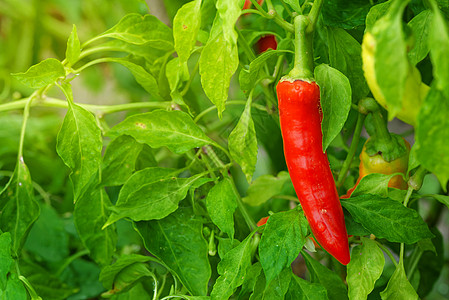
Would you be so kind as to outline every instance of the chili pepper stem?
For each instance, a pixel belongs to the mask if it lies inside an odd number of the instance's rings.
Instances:
[[[360,138],[360,136],[363,126],[366,115],[359,113],[352,141],[349,150],[348,154],[344,162],[341,170],[338,177],[337,182],[337,189],[341,188],[346,178],[346,175],[350,167],[352,161],[355,155]]]
[[[305,81],[310,82],[314,81],[313,77],[313,65],[312,42],[312,33],[305,33],[310,23],[309,19],[303,15],[299,15],[294,18],[295,36],[295,49],[294,68],[290,72],[284,79],[292,81],[295,80],[301,80]]]

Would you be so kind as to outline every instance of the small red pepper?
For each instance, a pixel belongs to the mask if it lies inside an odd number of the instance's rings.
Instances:
[[[280,123],[283,140],[285,158],[292,182],[314,237],[321,246],[341,263],[347,265],[350,260],[348,241],[343,212],[333,177],[326,154],[322,150],[322,132],[321,127],[322,113],[320,105],[320,93],[319,86],[314,82],[295,80],[282,79],[277,86],[277,94],[279,102]]]
[[[257,45],[257,51],[259,54],[264,52],[270,49],[276,50],[277,48],[277,43],[276,39],[274,35],[268,35],[261,37],[257,42],[256,47]]]
[[[250,0],[245,0],[245,2],[243,7],[244,11],[245,9],[249,9],[252,5],[252,4]],[[264,0],[259,0],[256,2],[260,5],[262,5]]]

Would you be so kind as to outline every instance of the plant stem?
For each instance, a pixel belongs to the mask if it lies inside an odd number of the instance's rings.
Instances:
[[[360,136],[363,126],[366,115],[362,114],[359,113],[355,129],[349,150],[348,154],[344,162],[341,170],[338,177],[336,185],[337,185],[337,189],[341,188],[346,178],[346,176],[356,152],[360,138]]]
[[[376,241],[375,241],[380,248],[388,255],[390,259],[393,263],[396,267],[397,265],[398,264],[390,251],[383,245],[380,242]]]
[[[115,62],[114,58],[104,57],[105,58],[101,58],[93,60],[89,62],[77,69],[72,71],[74,74],[78,74],[85,69],[96,64],[107,62]]]
[[[149,108],[154,108],[169,109],[173,103],[169,101],[164,102],[143,102],[131,103],[112,105],[97,105],[77,103],[80,106],[93,113],[104,113],[102,114],[112,113],[134,109]],[[43,97],[45,98],[37,99],[31,103],[31,107],[39,106],[46,107],[67,108],[68,104],[66,100],[48,97]],[[21,109],[25,107],[27,103],[29,98],[27,98],[4,104],[0,104],[0,112]]]
[[[318,19],[319,14],[321,10],[323,4],[323,0],[315,0],[312,7],[311,11],[309,13],[308,17],[310,22],[309,26],[307,30],[309,32],[313,32]]]
[[[23,161],[23,150],[25,137],[27,122],[29,117],[30,109],[32,102],[36,96],[36,91],[35,93],[29,97],[25,104],[24,110],[23,113],[23,118],[21,130],[19,146],[18,155],[18,161]]]
[[[234,193],[236,197],[238,207],[248,226],[251,232],[256,228],[257,228],[257,226],[255,222],[248,212],[242,201],[241,197],[238,191],[232,178],[230,177],[229,176],[230,179],[232,188]]]
[[[55,276],[59,277],[62,273],[72,262],[81,257],[89,254],[89,250],[87,249],[85,249],[81,251],[74,254],[66,259],[65,261],[60,267],[55,274]]]
[[[194,122],[196,123],[203,117],[208,113],[217,109],[217,107],[215,106],[211,106],[204,110],[195,117]],[[242,100],[231,100],[226,102],[226,106],[229,105],[246,105],[246,101]],[[252,103],[252,105],[251,106],[259,110],[263,111],[267,111],[266,107],[261,105]]]
[[[295,50],[294,67],[287,76],[286,78],[292,80],[302,80],[310,82],[313,81],[313,56],[312,51],[310,34],[306,34],[306,30],[309,24],[309,21],[307,17],[303,15],[299,15],[294,19],[295,29]]]

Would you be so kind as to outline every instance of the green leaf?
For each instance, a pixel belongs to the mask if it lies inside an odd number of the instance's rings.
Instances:
[[[181,65],[186,62],[190,56],[192,50],[196,43],[198,32],[200,28],[201,24],[201,0],[194,0],[183,5],[177,12],[174,18],[173,23],[173,33],[174,37],[175,49],[178,54]]]
[[[417,157],[422,166],[436,175],[444,190],[446,189],[446,184],[449,178],[449,157],[447,154],[449,150],[449,146],[446,142],[449,138],[449,118],[446,117],[449,115],[449,100],[443,93],[432,86],[422,106],[418,115],[416,134],[416,151]]]
[[[230,134],[228,140],[228,145],[232,158],[241,166],[242,170],[245,175],[248,182],[250,183],[254,172],[257,160],[257,153],[258,151],[256,134],[253,120],[251,114],[251,105],[252,101],[250,97],[247,101],[245,108],[241,116],[239,121],[232,132]]]
[[[312,283],[294,275],[290,283],[290,286],[285,298],[287,300],[325,300],[329,299],[326,290],[322,284],[316,283]]]
[[[39,205],[34,198],[34,189],[29,171],[21,156],[18,161],[14,172],[6,186],[0,194],[0,209],[2,212],[0,216],[0,229],[4,232],[10,232],[11,236],[12,244],[11,248],[16,255],[18,255],[28,235],[29,230],[38,217],[40,213]]]
[[[233,46],[237,44],[237,34],[234,28],[237,21],[240,16],[242,5],[243,7],[243,0],[235,1],[221,0],[217,0],[216,5],[217,10],[219,16],[222,21],[222,28],[225,40]]]
[[[383,300],[406,300],[419,299],[419,298],[406,276],[404,269],[403,262],[401,259],[399,263],[396,267],[395,271],[390,279],[386,288],[380,295]]]
[[[288,289],[293,275],[290,267],[287,267],[279,274],[267,285],[265,280],[265,276],[261,273],[259,276],[254,289],[254,293],[251,295],[250,300],[272,300],[276,299],[283,300]]]
[[[236,288],[243,284],[245,276],[249,267],[251,266],[251,252],[252,238],[253,234],[250,235],[236,247],[226,253],[218,265],[218,273],[220,276],[216,281],[211,293],[211,299],[214,300],[228,299],[234,292]]]
[[[392,177],[396,176],[397,174],[386,175],[378,173],[373,173],[367,175],[363,177],[351,195],[351,198],[361,195],[366,194],[375,194],[386,197],[388,196],[388,184]]]
[[[225,108],[225,102],[228,97],[228,94],[231,78],[237,69],[239,60],[238,55],[237,46],[226,40],[223,31],[221,31],[216,34],[210,36],[208,41],[202,51],[199,62],[199,70],[201,77],[202,86],[207,96],[217,107],[219,118],[221,115]],[[214,27],[220,26],[215,24],[220,22],[217,16],[214,23]]]
[[[0,234],[0,292],[6,289],[7,281],[7,276],[14,261],[11,256],[11,234],[8,232]]]
[[[404,207],[401,203],[391,199],[371,194],[367,194],[341,201],[342,205],[347,209],[354,218],[354,220],[362,225],[378,238],[384,238],[391,242],[412,244],[422,239],[428,238],[432,238],[433,236],[428,227],[419,214],[415,210]]]
[[[152,96],[159,101],[163,101],[164,100],[160,94],[158,84],[156,78],[141,66],[137,64],[132,62],[126,58],[108,58],[108,61],[119,63],[129,69],[138,83]]]
[[[346,29],[352,29],[356,27],[364,25],[365,18],[368,12],[372,2],[368,1],[360,0],[355,1],[337,0],[325,0],[323,6],[322,11],[323,21],[327,26],[338,27]]]
[[[212,220],[218,227],[222,231],[228,234],[228,235],[232,240],[234,237],[234,219],[233,214],[238,205],[237,204],[236,196],[231,183],[230,179],[225,178],[214,186],[209,192],[206,201],[207,209]]]
[[[432,250],[428,249],[421,250],[425,251],[422,255],[418,263],[418,270],[421,276],[418,289],[417,288],[418,295],[423,299],[427,294],[431,292],[433,287],[437,282],[445,265],[444,258],[444,244],[443,237],[441,233],[435,226],[430,229],[435,236],[430,243],[432,247],[435,246]]]
[[[241,90],[245,93],[253,89],[253,88],[259,79],[260,75],[260,72],[266,64],[265,64],[268,59],[275,55],[279,55],[280,53],[284,53],[287,51],[277,50],[269,50],[271,51],[266,51],[260,55],[250,63],[248,71],[244,68],[242,68],[239,74],[239,81]]]
[[[128,188],[125,192],[121,192],[112,213],[103,227],[104,228],[123,218],[128,217],[135,221],[147,221],[155,219],[161,219],[178,209],[178,203],[185,198],[190,187],[194,182],[202,176],[200,173],[189,178],[178,178],[171,176],[165,176],[161,178],[153,177],[153,180],[149,178],[141,177],[142,175],[152,171],[150,168],[134,174],[125,184]],[[132,179],[132,182],[146,180],[145,184],[131,187],[130,182]],[[138,176],[141,178],[136,178]]]
[[[58,78],[66,76],[65,70],[63,66],[59,60],[52,58],[44,60],[37,64],[31,67],[24,73],[15,73],[11,74],[14,78],[31,88],[36,89],[46,86],[55,82]]]
[[[43,298],[40,299],[65,300],[71,295],[77,292],[78,289],[67,285],[67,284],[62,282],[60,278],[54,274],[54,271],[50,272],[42,267],[36,264],[25,262],[21,262],[20,267],[20,271],[22,276],[26,277],[26,279],[31,285],[39,296]],[[15,297],[10,299],[16,299]],[[35,300],[40,300],[39,298]]]
[[[147,277],[154,276],[152,272],[148,269],[148,265],[144,263],[140,262],[135,262],[124,267],[115,275],[113,283],[113,288],[106,292],[102,293],[102,297],[108,298],[116,294],[120,294],[129,290],[137,284],[142,278]]]
[[[372,6],[368,13],[366,17],[366,27],[367,31],[371,31],[374,25],[377,21],[377,20],[386,15],[390,6],[392,2],[391,1],[387,1],[387,2],[380,3],[375,5],[376,6]]]
[[[101,228],[111,215],[111,211],[107,209],[112,205],[105,190],[102,188],[98,188],[95,186],[99,183],[93,180],[91,185],[75,204],[74,213],[74,220],[76,228],[81,240],[90,253],[90,257],[97,263],[100,265],[106,265],[110,263],[116,247],[117,239],[117,233],[114,225],[105,229]]]
[[[413,32],[415,44],[408,54],[411,64],[415,65],[426,57],[430,49],[428,41],[432,18],[432,12],[429,10],[424,10],[412,19],[408,24],[411,28]]]
[[[431,194],[433,195],[428,195],[430,196],[437,200],[438,201],[445,205],[449,208],[449,196],[437,194]]]
[[[449,100],[449,30],[447,20],[442,15],[434,1],[432,1],[433,15],[431,28],[429,36],[430,57],[432,62],[433,69],[433,73],[436,83],[436,88],[440,90],[445,96],[445,98]]]
[[[31,230],[24,247],[28,251],[36,255],[47,262],[62,262],[69,254],[68,235],[64,227],[64,224],[62,220],[55,209],[48,205],[40,204],[40,215]]]
[[[139,143],[133,138],[126,135],[122,135],[111,141],[107,148],[103,158],[102,169],[102,185],[107,186],[111,186],[122,185],[134,172],[137,159],[142,150],[143,145]]]
[[[58,134],[56,150],[64,162],[71,170],[70,178],[73,184],[74,194],[74,199],[76,202],[84,191],[92,176],[99,170],[101,162],[101,156],[102,144],[101,131],[97,124],[93,115],[88,111],[68,100],[69,106],[61,128]]]
[[[294,0],[284,0],[284,2],[290,6],[293,10],[299,14],[302,14],[302,10],[300,5],[299,2],[300,1]]]
[[[339,71],[325,64],[322,64],[315,68],[315,77],[320,89],[321,106],[323,111],[322,132],[323,130],[323,153],[335,137],[339,134],[345,123],[348,116],[351,105],[351,88],[350,83],[347,77]]]
[[[362,244],[354,248],[351,255],[351,260],[347,267],[347,274],[348,292],[350,300],[363,299],[367,299],[368,296],[374,288],[376,280],[381,277],[385,262],[384,254],[381,249],[377,246],[376,242],[368,238],[361,237]]]
[[[0,299],[5,300],[26,300],[28,299],[27,294],[27,292],[21,281],[20,281],[15,273],[14,273],[10,275],[11,276],[7,279],[6,288],[4,289],[0,289]]]
[[[291,210],[284,212],[276,213],[270,216],[262,235],[259,247],[259,253],[260,259],[266,278],[268,284],[277,276],[281,273],[284,268],[290,265],[297,256],[304,245],[307,233],[307,222],[304,216],[300,214],[298,210]]]
[[[251,184],[248,188],[247,192],[247,196],[241,199],[246,203],[252,206],[260,206],[274,196],[281,194],[282,191],[285,184],[290,181],[290,177],[288,173],[284,171],[280,171],[276,177],[272,175],[263,175],[256,178]]]
[[[329,53],[330,65],[344,74],[349,80],[352,92],[352,100],[355,104],[362,98],[367,96],[369,89],[365,79],[362,67],[361,46],[358,41],[353,38],[348,32],[340,28],[328,28],[327,33],[328,33]]]
[[[247,272],[244,279],[240,293],[240,298],[241,298],[248,293],[250,293],[254,291],[257,280],[262,271],[262,267],[260,263],[261,262],[256,262],[248,268]]]
[[[71,33],[67,42],[66,57],[68,63],[68,67],[72,66],[74,64],[78,61],[81,51],[79,38],[78,38],[76,26],[74,25]]]
[[[156,110],[152,112],[134,115],[129,117],[111,129],[109,136],[116,136],[126,134],[131,136],[136,139],[139,143],[144,143],[153,148],[158,148],[164,146],[168,147],[173,153],[181,154],[186,152],[195,147],[201,147],[208,144],[213,144],[213,141],[207,137],[203,131],[195,124],[189,115],[181,111],[172,111]]]
[[[125,300],[146,299],[150,299],[153,295],[152,291],[151,293],[151,297],[150,295],[143,285],[147,283],[143,283],[139,282],[132,287],[127,291],[119,294],[114,295],[109,299],[116,300]]]
[[[202,222],[192,217],[193,213],[191,209],[183,208],[179,208],[176,212],[161,220],[145,221],[139,222],[135,225],[144,242],[146,249],[153,255],[165,263],[170,270],[175,273],[184,285],[192,295],[206,295],[208,282],[211,275],[211,270],[208,258],[208,245],[202,234]]]
[[[122,255],[112,264],[104,267],[101,271],[99,278],[105,288],[109,290],[113,288],[114,281],[117,275],[125,268],[133,264],[138,263],[142,263],[150,261],[151,259],[150,257],[136,254],[130,254],[128,255]]]
[[[402,101],[405,90],[405,84],[409,69],[409,65],[406,48],[405,36],[402,27],[402,16],[406,5],[408,4],[409,0],[403,1],[395,1],[392,2],[387,14],[376,22],[372,29],[372,33],[376,43],[374,55],[374,60],[375,76],[378,81],[379,87],[385,99],[388,106],[389,117],[390,121],[402,109]],[[396,66],[393,68],[390,66]]]
[[[308,269],[311,275],[311,283],[320,283],[327,291],[328,296],[330,300],[341,300],[348,299],[347,290],[346,286],[338,275],[327,268],[314,259],[308,254],[304,251],[301,251],[302,255],[304,258]]]
[[[103,33],[100,37],[108,37],[118,39],[133,44],[140,45],[150,43],[152,47],[162,50],[169,51],[173,50],[173,39],[172,30],[166,25],[159,20],[155,16],[147,14],[143,16],[135,13],[131,13],[122,18],[115,26]]]

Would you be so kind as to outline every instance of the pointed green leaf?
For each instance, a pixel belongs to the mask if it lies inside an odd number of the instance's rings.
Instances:
[[[87,190],[78,200],[75,204],[74,213],[74,222],[81,240],[85,246],[90,252],[90,257],[100,265],[106,265],[110,263],[116,247],[117,239],[117,234],[115,226],[110,226],[104,229],[102,227],[110,215],[112,213],[107,209],[112,205],[105,190],[102,188],[97,188],[95,180]]]
[[[13,274],[11,274],[7,281],[6,289],[4,290],[0,289],[0,299],[5,300],[26,300],[28,299],[27,294],[27,292],[23,284],[14,272]]]
[[[413,32],[415,44],[413,48],[409,51],[408,55],[411,63],[415,65],[426,57],[430,49],[428,41],[432,19],[432,12],[429,10],[424,10],[413,18],[408,24]]]
[[[406,80],[410,66],[408,60],[405,37],[402,26],[402,16],[405,8],[409,1],[392,1],[387,14],[376,22],[372,29],[372,33],[376,43],[374,55],[374,67],[379,86],[386,101],[388,106],[389,117],[390,121],[402,108],[402,101],[405,90],[405,86]],[[396,66],[393,68],[390,66]]]
[[[256,133],[253,120],[251,114],[251,99],[247,99],[247,103],[238,123],[234,129],[230,134],[228,140],[230,153],[233,159],[241,166],[242,170],[245,175],[248,182],[251,182],[252,177],[256,167],[258,149],[257,142]]]
[[[290,286],[285,298],[287,300],[325,300],[329,299],[326,290],[322,284],[318,283],[312,283],[294,275],[290,283]]]
[[[9,232],[5,232],[0,235],[0,291],[5,290],[7,283],[7,276],[14,261],[11,256],[11,235]]]
[[[363,299],[367,299],[368,296],[374,288],[376,280],[381,277],[385,262],[384,254],[375,242],[367,238],[361,237],[362,244],[354,248],[351,255],[351,260],[347,267],[347,278],[349,298],[352,300]]]
[[[323,151],[325,151],[329,145],[335,138],[339,134],[345,123],[349,113],[351,105],[351,88],[350,83],[347,77],[339,71],[325,64],[320,64],[315,70],[315,75],[317,83],[320,87],[320,93],[321,105],[323,113],[322,129],[323,133]]]
[[[172,111],[156,110],[152,112],[134,115],[129,117],[111,129],[109,136],[116,136],[126,134],[132,136],[140,143],[144,143],[153,148],[157,148],[165,146],[175,153],[180,154],[184,153],[193,148],[202,146],[213,143],[197,125],[193,121],[189,115],[181,111]]]
[[[308,269],[311,275],[311,283],[319,283],[324,286],[327,291],[328,296],[330,300],[341,300],[348,299],[347,289],[346,286],[338,275],[327,268],[314,259],[308,254],[303,251],[301,253],[305,260]]]
[[[447,154],[449,150],[449,144],[445,142],[449,139],[449,117],[449,98],[445,97],[444,93],[432,86],[423,104],[419,113],[417,122],[416,139],[417,143],[416,148],[417,157],[419,161],[426,169],[435,174],[440,182],[443,189],[446,189],[446,184],[449,178],[449,157]]]
[[[155,16],[147,14],[145,16],[135,13],[131,13],[122,18],[116,25],[101,35],[101,37],[108,37],[118,39],[133,44],[140,45],[150,43],[154,48],[169,51],[173,49],[173,39],[172,30],[166,25],[156,18]]]
[[[232,45],[236,45],[237,41],[237,34],[234,28],[237,21],[240,16],[242,5],[243,7],[243,0],[235,1],[221,0],[217,0],[216,5],[217,10],[220,17],[222,21],[222,28],[224,35],[225,40]]]
[[[246,273],[251,264],[251,243],[253,234],[250,234],[247,238],[236,247],[226,253],[218,265],[218,272],[220,276],[216,281],[211,294],[211,300],[215,300],[228,299],[234,292],[236,288],[243,284]]]
[[[390,279],[386,288],[380,295],[383,300],[408,300],[419,299],[418,295],[410,283],[407,278],[404,270],[403,261],[401,260],[397,266],[395,271]]]
[[[236,196],[232,187],[232,184],[228,178],[225,178],[214,186],[209,192],[206,201],[207,209],[212,220],[219,228],[222,231],[228,234],[228,235],[232,240],[234,237],[234,219],[233,215],[235,210],[237,207],[237,203]]]
[[[29,230],[38,217],[40,212],[39,206],[34,197],[34,190],[30,174],[28,169],[22,158],[20,158],[17,163],[15,170],[12,176],[4,189],[0,195],[0,209],[2,212],[0,216],[0,229],[4,232],[10,232],[12,241],[12,250],[17,254],[19,253],[27,237]]]
[[[76,27],[77,26],[73,25],[73,28],[70,36],[67,42],[66,57],[68,64],[69,67],[76,63],[77,62],[81,52],[80,46],[80,42],[78,38]]]
[[[430,56],[433,68],[433,73],[436,83],[436,88],[440,90],[444,94],[446,99],[449,99],[449,28],[448,21],[443,16],[436,3],[432,1],[433,10],[432,23],[429,38]]]
[[[53,58],[49,58],[31,67],[24,73],[17,73],[11,74],[14,78],[31,88],[36,89],[46,86],[55,82],[58,78],[66,76],[65,71],[63,66],[59,60]]]
[[[225,101],[227,101],[231,77],[237,69],[239,60],[238,55],[237,46],[226,40],[223,32],[220,32],[215,35],[211,35],[206,45],[202,51],[199,63],[199,68],[202,86],[207,96],[217,107],[220,118],[225,108]],[[218,18],[216,18],[217,23]]]
[[[361,224],[368,230],[378,238],[384,238],[392,242],[412,244],[422,239],[434,237],[427,225],[419,214],[414,210],[403,206],[400,202],[387,198],[372,194],[368,194],[358,196],[353,198],[342,200],[342,206],[348,210],[353,217],[355,221]]]
[[[142,150],[143,145],[139,143],[133,138],[126,135],[122,135],[111,141],[107,148],[103,159],[102,170],[102,185],[107,186],[122,185],[131,176],[135,169],[135,165],[138,157]]]
[[[263,175],[256,178],[251,184],[248,188],[247,192],[247,196],[242,199],[245,203],[253,206],[257,206],[261,205],[267,201],[274,196],[281,194],[283,188],[286,183],[290,181],[290,177],[288,173],[284,171],[280,171],[276,177],[272,175]]]
[[[135,227],[143,238],[146,249],[153,255],[162,261],[171,271],[175,273],[190,293],[195,296],[207,295],[207,288],[211,273],[211,269],[208,258],[208,245],[202,234],[202,222],[194,217],[191,209],[183,208],[179,208],[176,212],[161,220],[145,221],[135,223]]]
[[[304,245],[307,233],[307,222],[304,216],[300,214],[298,210],[291,210],[289,211],[276,213],[270,216],[262,235],[259,247],[259,253],[260,259],[266,278],[267,284],[282,272],[282,270],[291,264],[296,258]]]
[[[194,182],[203,175],[196,175],[189,178],[178,178],[171,176],[165,176],[159,179],[153,181],[148,178],[145,184],[138,186],[134,186],[133,190],[128,189],[129,183],[124,183],[128,188],[120,194],[113,212],[108,219],[104,228],[123,218],[128,217],[135,221],[147,221],[155,219],[161,219],[173,212],[178,208],[178,203],[185,198],[190,187]],[[146,169],[135,174],[146,174],[148,169]],[[135,180],[137,175],[133,175],[128,181]]]
[[[329,56],[330,60],[330,65],[340,71],[347,77],[350,83],[352,92],[352,101],[356,103],[362,98],[367,96],[369,89],[365,79],[362,67],[361,46],[358,41],[345,30],[341,28],[333,28],[329,27],[328,30]]]
[[[200,28],[201,22],[201,0],[194,0],[183,5],[177,12],[174,18],[173,23],[173,33],[174,37],[175,49],[178,54],[181,65],[186,62],[190,56],[192,50],[196,43],[198,32]]]
[[[69,101],[69,107],[63,123],[57,137],[57,152],[64,162],[72,171],[70,178],[73,184],[75,202],[79,198],[89,182],[91,178],[99,169],[101,162],[102,141],[100,128],[98,127],[93,115],[83,108]]]

